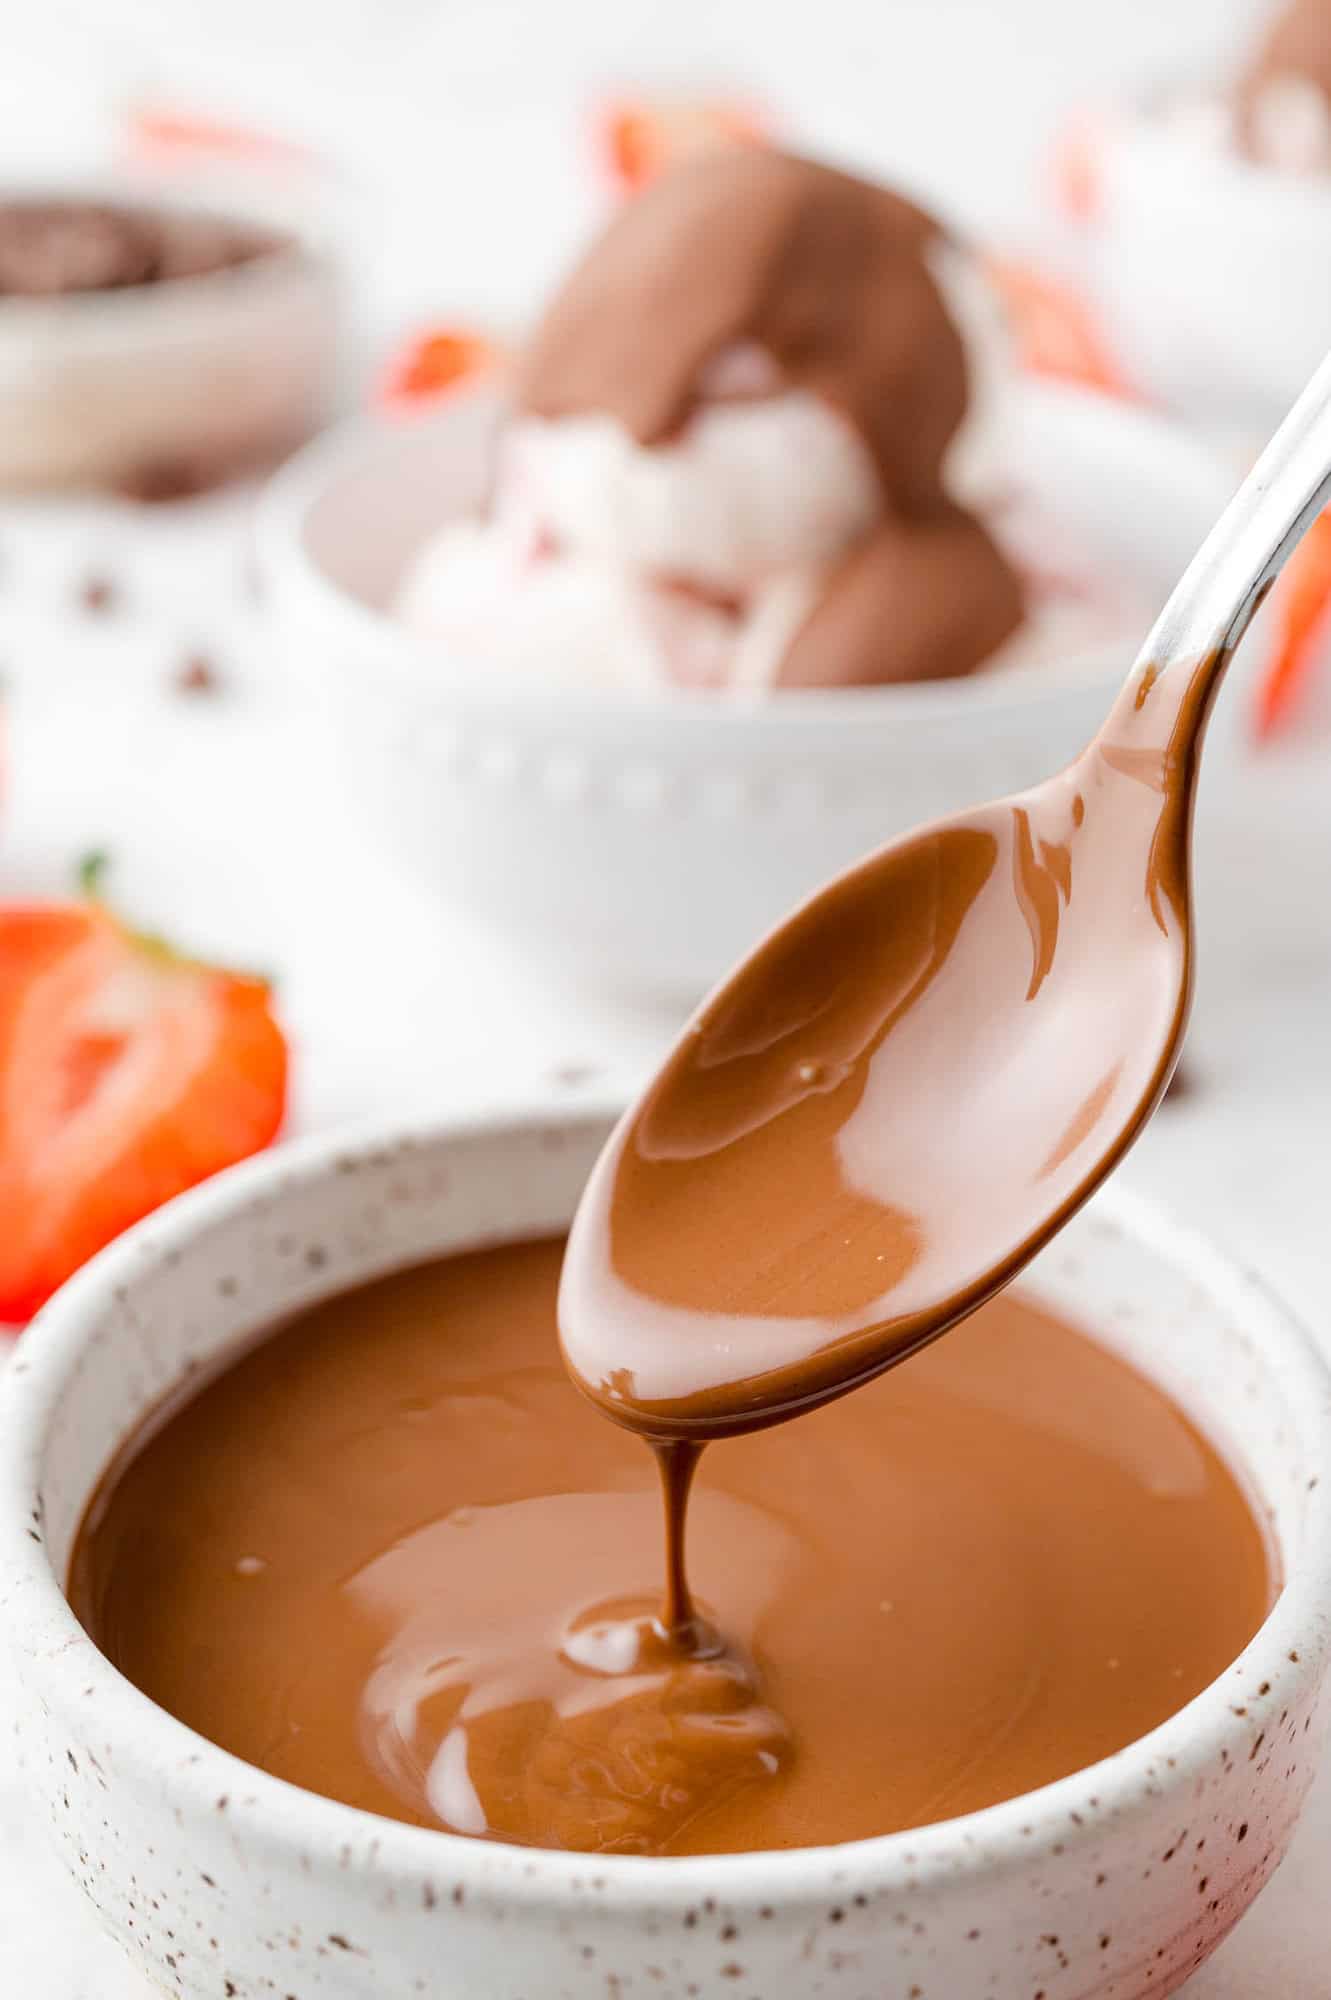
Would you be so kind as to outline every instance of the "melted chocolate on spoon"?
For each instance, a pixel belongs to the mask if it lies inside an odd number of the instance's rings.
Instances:
[[[597,1165],[573,1226],[561,1300],[561,1339],[574,1378],[611,1416],[654,1439],[708,1440],[775,1422],[854,1387],[934,1338],[1003,1284],[1095,1185],[1149,1117],[1177,1056],[1189,997],[1188,848],[1197,702],[1215,683],[1207,670],[1189,680],[1148,683],[1127,695],[1089,752],[1054,782],[900,841],[840,879],[784,924],[708,1002]]]

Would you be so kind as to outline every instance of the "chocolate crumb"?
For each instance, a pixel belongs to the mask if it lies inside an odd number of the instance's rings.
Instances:
[[[118,479],[116,489],[122,499],[145,506],[164,505],[195,498],[222,483],[220,469],[199,459],[176,456],[145,461],[123,472]]]
[[[208,695],[218,693],[224,684],[213,661],[205,653],[197,652],[186,656],[174,675],[172,684],[176,692],[185,695]]]
[[[117,583],[108,575],[94,572],[85,577],[79,589],[78,600],[81,607],[86,613],[93,615],[104,615],[118,609],[121,594]]]

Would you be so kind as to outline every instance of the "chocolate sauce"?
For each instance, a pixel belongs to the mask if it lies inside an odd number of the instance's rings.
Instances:
[[[1231,1474],[1184,1416],[1124,1364],[1025,1299],[998,1298],[907,1368],[786,1428],[742,1437],[704,1458],[690,1505],[695,1604],[676,1598],[673,1638],[661,1623],[660,1499],[643,1445],[574,1392],[558,1359],[554,1319],[561,1245],[546,1241],[464,1255],[339,1298],[286,1325],[145,1431],[95,1497],[72,1560],[72,1602],[98,1644],[151,1698],[227,1749],[294,1783],[415,1824],[539,1845],[643,1855],[781,1848],[857,1838],[972,1810],[1082,1767],[1142,1734],[1198,1692],[1239,1652],[1267,1611],[1273,1582],[1261,1535]],[[682,1491],[690,1452],[670,1456]]]
[[[891,190],[792,155],[762,148],[714,156],[676,166],[617,214],[553,297],[522,360],[517,385],[521,406],[545,418],[600,410],[615,416],[645,446],[666,443],[685,423],[716,362],[737,342],[752,342],[772,358],[782,378],[821,394],[857,426],[875,458],[886,496],[896,510],[915,515],[943,498],[942,461],[967,407],[964,347],[929,270],[928,252],[943,239],[935,219]]]
[[[703,1446],[679,1441],[662,1441],[655,1446],[662,1498],[665,1533],[665,1576],[660,1622],[665,1633],[686,1651],[697,1632],[697,1616],[686,1574],[686,1529],[689,1497]]]
[[[195,212],[159,210],[101,201],[14,197],[0,201],[0,297],[43,299],[128,289],[234,269],[289,246],[286,237],[246,222]]]

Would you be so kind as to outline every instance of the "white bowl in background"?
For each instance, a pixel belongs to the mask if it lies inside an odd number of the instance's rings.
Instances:
[[[1231,1457],[1267,1524],[1284,1582],[1273,1612],[1237,1661],[1172,1719],[1097,1766],[978,1813],[909,1832],[819,1849],[659,1860],[532,1850],[403,1825],[307,1793],[234,1759],[165,1713],[114,1671],[73,1617],[63,1590],[75,1530],[104,1470],[158,1404],[278,1320],[346,1287],[447,1252],[563,1227],[609,1126],[608,1112],[535,1105],[523,1112],[302,1144],[260,1157],[170,1205],[89,1264],[32,1325],[0,1391],[0,1629],[16,1656],[18,1735],[41,1821],[104,1925],[161,1991],[202,2000],[315,2000],[565,2000],[571,1995],[651,1993],[661,2000],[805,2000],[912,1994],[931,2000],[1149,2000],[1173,1992],[1242,1915],[1289,1843],[1319,1751],[1331,1601],[1331,1377],[1312,1343],[1260,1286],[1188,1233],[1113,1192],[1095,1199],[1032,1266],[1022,1288],[1069,1314],[1176,1397]]]
[[[271,252],[230,268],[153,283],[42,298],[9,295],[0,300],[0,488],[20,490],[84,487],[168,494],[270,463],[304,441],[326,416],[337,375],[342,315],[340,274],[328,232],[289,200],[260,197],[248,182],[202,199],[143,178],[110,176],[94,182],[0,182],[0,200],[45,198],[189,214],[201,212],[257,226],[287,239]]]
[[[501,404],[482,390],[452,399],[437,415],[408,424],[358,423],[314,444],[279,473],[260,506],[258,553],[286,654],[309,679],[311,709],[328,717],[348,757],[343,789],[440,889],[564,974],[639,997],[693,998],[795,903],[847,864],[909,826],[1040,781],[1070,760],[1098,726],[1138,644],[1137,636],[1048,669],[1034,667],[932,685],[777,693],[754,705],[698,693],[620,694],[508,677],[445,653],[387,615],[394,590],[414,552],[441,520],[475,508],[485,492]],[[1073,388],[1030,383],[1017,432],[1024,478],[1045,496],[1063,542],[1089,550],[1095,574],[1116,580],[1153,614],[1221,509],[1236,481],[1208,450],[1151,414]]]
[[[1094,192],[1083,243],[1089,290],[1113,354],[1128,381],[1159,404],[1222,435],[1260,447],[1331,346],[1331,177],[1283,173],[1202,143],[1138,101],[1092,126],[1085,141]]]

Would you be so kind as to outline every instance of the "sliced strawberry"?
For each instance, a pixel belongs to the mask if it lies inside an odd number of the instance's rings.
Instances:
[[[264,983],[178,958],[158,942],[137,937],[97,903],[0,907],[0,1322],[23,1322],[90,1256],[161,1203],[269,1143],[281,1124],[285,1101],[287,1053]]]
[[[146,103],[135,108],[128,117],[127,136],[130,150],[143,158],[170,160],[183,156],[206,156],[259,163],[303,164],[311,159],[308,149],[295,142],[255,129]]]
[[[1268,738],[1287,722],[1331,638],[1331,512],[1320,514],[1286,565],[1273,594],[1272,609],[1276,629],[1273,653],[1257,686],[1255,725],[1258,738]]]
[[[1013,326],[1021,364],[1032,373],[1079,383],[1122,398],[1133,393],[1116,367],[1089,310],[1072,292],[1025,264],[992,258],[986,267],[1004,301]]]
[[[1065,216],[1075,223],[1086,224],[1097,219],[1103,202],[1100,160],[1103,134],[1099,123],[1090,116],[1082,115],[1067,125],[1056,140],[1050,161],[1050,172],[1055,200]]]
[[[764,144],[770,136],[768,120],[752,106],[729,100],[685,99],[641,99],[615,103],[606,108],[599,121],[601,149],[613,181],[625,192],[639,192],[666,168],[696,154],[738,144]]]
[[[380,401],[387,405],[400,407],[432,399],[496,366],[502,356],[499,347],[485,336],[464,330],[439,328],[415,335],[388,366],[380,390]]]

